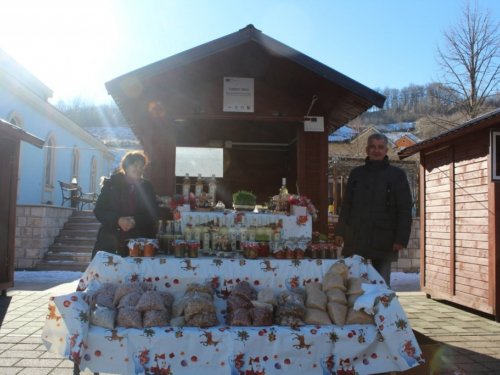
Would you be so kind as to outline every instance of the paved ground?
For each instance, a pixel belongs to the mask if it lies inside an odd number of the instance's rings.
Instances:
[[[441,374],[468,375],[500,374],[500,324],[493,321],[490,317],[440,301],[426,298],[425,293],[410,291],[396,291],[413,329],[443,344],[439,354],[432,360],[434,369],[441,368]],[[76,289],[76,282],[63,284],[51,283],[22,282],[17,284],[15,288],[9,290],[6,297],[0,297],[0,375],[19,374],[73,374],[73,363],[47,352],[41,341],[41,332],[46,319],[48,301],[50,296],[68,293]]]

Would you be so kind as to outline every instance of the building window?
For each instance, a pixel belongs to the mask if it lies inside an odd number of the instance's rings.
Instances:
[[[76,147],[73,151],[72,158],[71,167],[71,171],[70,180],[74,177],[76,177],[78,181],[80,177],[79,175],[80,167],[80,152]]]
[[[90,187],[90,192],[96,192],[97,176],[97,158],[95,157],[92,158],[91,167],[90,182],[89,189]]]
[[[52,135],[50,135],[46,143],[45,157],[44,180],[45,186],[50,187],[54,186],[55,173],[56,145],[55,137]]]
[[[183,147],[176,147],[176,157],[175,176],[185,176],[186,173],[192,176],[197,176],[200,172],[204,176],[210,176],[215,173],[215,177],[222,178],[223,176],[223,148],[205,148]]]

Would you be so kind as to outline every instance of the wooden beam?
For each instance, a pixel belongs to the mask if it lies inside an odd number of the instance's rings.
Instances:
[[[421,177],[419,183],[420,191],[419,189],[420,201],[420,283],[421,287],[425,287],[426,265],[426,189],[426,172],[425,165],[426,155],[423,153],[421,153],[420,158],[420,175]]]

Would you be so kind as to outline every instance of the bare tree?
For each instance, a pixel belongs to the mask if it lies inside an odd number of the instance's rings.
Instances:
[[[440,69],[440,77],[441,89],[447,90],[447,95],[441,96],[449,101],[448,106],[462,114],[458,121],[462,122],[474,118],[487,111],[488,98],[496,93],[500,79],[500,23],[493,20],[491,13],[488,9],[483,10],[474,2],[467,1],[464,5],[458,23],[450,27],[444,34],[445,41],[443,47],[437,46],[437,59]]]

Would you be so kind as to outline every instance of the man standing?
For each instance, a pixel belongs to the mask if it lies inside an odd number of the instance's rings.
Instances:
[[[355,168],[351,173],[348,180],[335,233],[335,242],[340,247],[344,242],[343,255],[347,257],[356,254],[372,260],[372,264],[383,278],[389,287],[390,283],[391,263],[398,260],[398,252],[406,247],[408,243],[412,224],[412,198],[406,174],[402,169],[390,165],[387,155],[388,151],[388,138],[383,134],[375,133],[368,136],[365,165]]]

